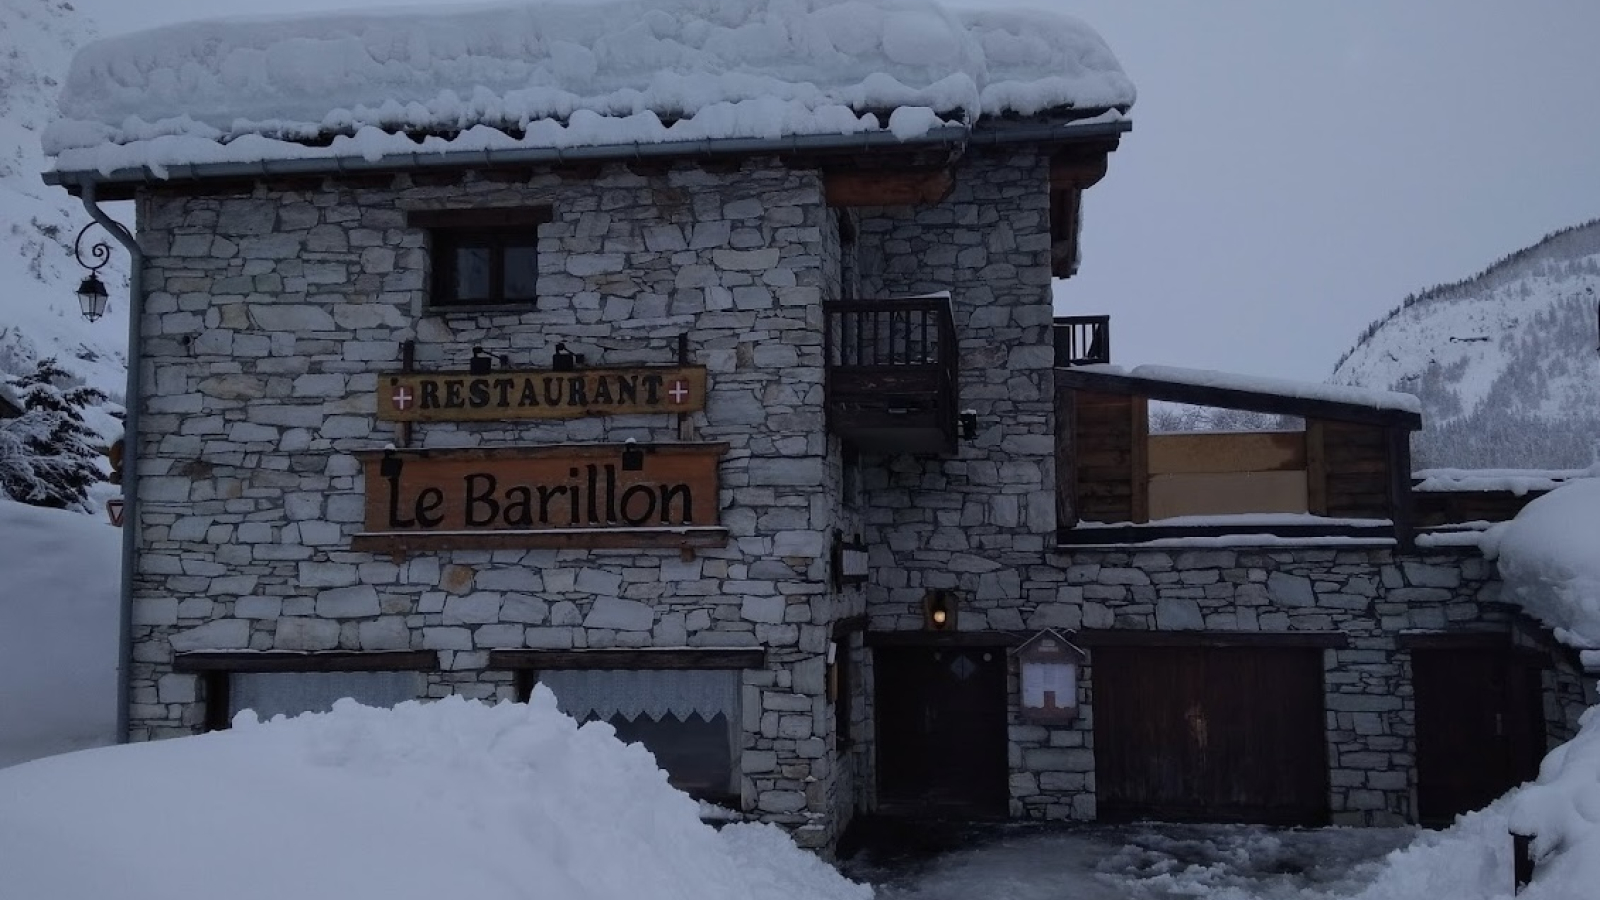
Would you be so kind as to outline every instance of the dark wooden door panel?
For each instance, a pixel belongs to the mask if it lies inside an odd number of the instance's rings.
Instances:
[[[962,816],[1005,816],[1008,805],[1006,741],[1006,656],[1003,648],[879,648],[874,651],[878,734],[878,792],[881,811]]]
[[[1100,647],[1093,652],[1093,677],[1098,806],[1102,820],[1123,821],[1140,818],[1198,821],[1246,821],[1291,824],[1319,824],[1327,820],[1327,773],[1321,651],[1303,648]]]
[[[1480,809],[1517,784],[1535,776],[1545,746],[1540,670],[1501,648],[1418,649],[1412,650],[1412,672],[1416,711],[1418,799],[1418,820],[1427,825],[1449,824],[1459,814]]]

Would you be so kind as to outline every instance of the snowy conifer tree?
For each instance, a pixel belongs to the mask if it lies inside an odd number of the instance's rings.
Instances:
[[[104,479],[99,438],[85,423],[81,412],[86,406],[106,399],[104,393],[95,388],[72,384],[72,377],[51,358],[39,360],[35,373],[7,380],[22,402],[22,416],[0,420],[0,491],[17,501],[43,507],[85,509],[87,487]]]

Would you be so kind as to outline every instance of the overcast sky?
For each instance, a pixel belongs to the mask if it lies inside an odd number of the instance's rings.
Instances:
[[[1071,10],[1099,29],[1140,89],[1132,132],[1112,159],[1109,176],[1086,196],[1083,264],[1079,276],[1057,287],[1058,312],[1113,315],[1113,360],[1122,364],[1159,363],[1321,381],[1364,326],[1414,291],[1467,276],[1551,231],[1600,216],[1600,1],[1576,0],[1031,0],[1031,4]],[[75,0],[108,34],[217,14],[309,11],[338,6],[396,7],[399,0]]]

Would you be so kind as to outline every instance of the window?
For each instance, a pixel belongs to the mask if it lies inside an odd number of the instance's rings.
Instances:
[[[541,208],[414,211],[407,216],[409,225],[428,229],[430,236],[430,260],[432,272],[428,307],[437,310],[529,305],[537,301],[538,273],[538,226],[551,220],[550,210]]]
[[[739,808],[739,758],[741,747],[740,672],[735,670],[661,670],[575,669],[541,671],[537,680],[554,691],[559,709],[580,721],[602,720],[614,726],[621,741],[641,743],[654,754],[659,765],[668,773],[670,783],[694,797]]]
[[[210,651],[177,654],[173,671],[200,675],[204,690],[204,722],[207,731],[228,729],[233,715],[248,708],[264,719],[277,715],[293,716],[306,712],[327,712],[338,699],[349,697],[366,706],[387,707],[424,697],[425,673],[438,667],[435,651],[326,652],[266,654],[237,651]]]
[[[291,716],[306,712],[327,712],[340,698],[351,698],[364,705],[387,708],[421,696],[423,685],[422,673],[411,671],[352,672],[273,672],[232,674],[228,679],[228,704],[231,714],[247,709],[253,710],[261,720],[280,714]]]

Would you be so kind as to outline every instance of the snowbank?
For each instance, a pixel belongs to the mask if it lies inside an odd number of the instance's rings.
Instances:
[[[1082,21],[1053,11],[948,10],[931,0],[600,0],[582,3],[525,3],[211,21],[167,27],[92,43],[77,55],[61,96],[62,117],[42,140],[61,170],[330,156],[378,157],[398,153],[856,133],[889,129],[904,141],[948,122],[969,123],[984,115],[1033,114],[1056,107],[1127,109],[1136,93],[1106,44]],[[462,133],[419,145],[397,131]],[[294,141],[340,135],[331,146],[307,147]],[[871,112],[893,109],[897,122],[882,122]]]
[[[1534,835],[1533,851],[1538,862],[1534,883],[1522,896],[1526,900],[1550,900],[1600,896],[1600,707],[1593,707],[1583,715],[1579,736],[1552,751],[1543,761],[1537,783],[1516,793],[1511,810],[1511,828],[1519,833]]]
[[[121,531],[110,526],[103,514],[92,515],[34,507],[0,499],[0,767],[47,755],[106,744],[114,741]]]
[[[1542,622],[1554,629],[1559,640],[1581,648],[1600,648],[1600,477],[1574,480],[1529,503],[1512,521],[1498,525],[1484,535],[1481,545],[1487,558],[1496,559],[1504,585],[1503,598],[1517,603]]]
[[[341,700],[331,712],[261,723],[242,713],[231,731],[57,756],[0,772],[0,896],[60,900],[282,900],[399,900],[560,898],[564,900],[867,900],[872,890],[852,884],[771,826],[731,825],[719,832],[699,822],[697,803],[671,787],[643,746],[621,744],[605,724],[579,725],[557,711],[553,695],[540,687],[529,704],[489,706],[459,698],[380,710]]]

